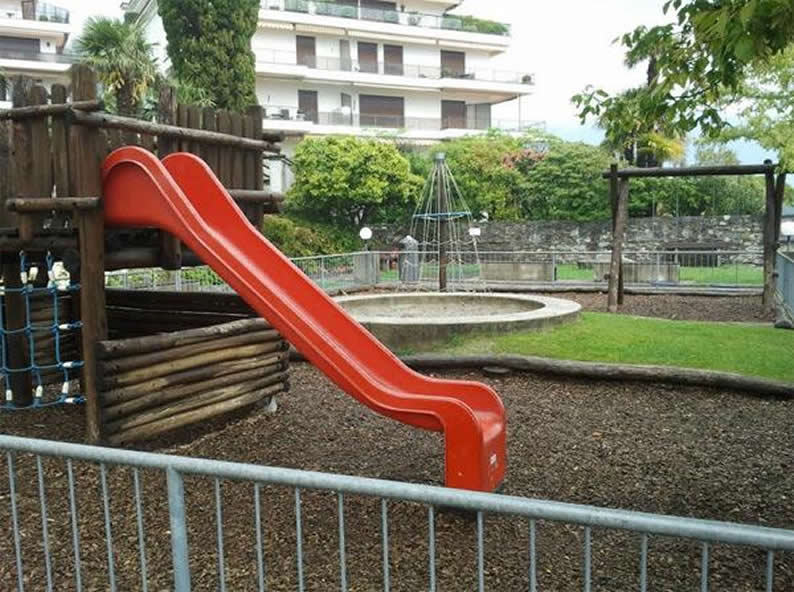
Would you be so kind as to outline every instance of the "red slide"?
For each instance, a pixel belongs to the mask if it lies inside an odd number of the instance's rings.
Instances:
[[[340,388],[378,413],[416,427],[445,433],[445,480],[447,487],[491,491],[500,485],[505,473],[505,411],[501,400],[491,388],[480,383],[433,379],[412,371],[342,309],[251,225],[204,161],[191,154],[176,153],[160,161],[150,153],[134,146],[118,149],[108,156],[103,167],[103,207],[107,226],[158,227],[180,238],[186,245],[216,271],[239,295]]]

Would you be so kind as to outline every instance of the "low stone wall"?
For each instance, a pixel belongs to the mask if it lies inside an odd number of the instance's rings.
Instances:
[[[758,251],[760,258],[762,247],[762,216],[719,216],[715,217],[679,217],[634,218],[629,220],[626,233],[625,251],[652,250],[664,250],[687,247],[691,248]],[[528,251],[547,250],[570,251],[603,251],[611,249],[611,222],[607,220],[590,222],[550,221],[495,222],[477,222],[482,231],[478,244],[480,251]],[[380,226],[374,229],[373,248],[388,250],[396,248],[399,240],[411,231],[405,224]]]

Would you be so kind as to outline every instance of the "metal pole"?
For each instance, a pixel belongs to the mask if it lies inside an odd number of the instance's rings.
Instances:
[[[445,163],[445,153],[440,153],[436,155],[436,167],[438,172],[437,193],[437,211],[439,227],[438,248],[439,276],[438,274],[439,286],[439,291],[443,292],[447,291],[447,270],[448,262],[447,243],[449,234],[448,221],[443,217],[446,213],[447,207]]]
[[[172,467],[166,468],[169,512],[171,532],[172,555],[175,592],[190,592],[191,588],[188,549],[187,532],[185,514],[184,489],[183,479],[180,473]]]

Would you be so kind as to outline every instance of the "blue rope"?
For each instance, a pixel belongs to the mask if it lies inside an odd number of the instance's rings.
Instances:
[[[20,278],[23,285],[19,288],[10,288],[3,286],[0,292],[4,296],[10,294],[23,294],[25,304],[26,322],[24,327],[17,329],[7,329],[2,306],[0,306],[0,373],[5,385],[5,400],[0,406],[0,410],[11,410],[15,411],[42,408],[64,404],[84,403],[84,398],[78,394],[69,395],[70,372],[83,367],[83,360],[63,361],[61,353],[61,340],[64,332],[77,330],[82,327],[82,322],[60,323],[59,292],[77,292],[80,288],[79,284],[70,282],[65,288],[59,290],[54,271],[54,259],[51,253],[47,252],[46,261],[48,282],[46,287],[34,287],[30,280],[30,271],[25,252],[20,251]],[[10,383],[11,374],[30,372],[35,380],[32,404],[25,406],[15,405]],[[21,368],[10,368],[8,364],[8,336],[24,334],[27,341],[30,362],[28,366]],[[53,320],[50,324],[38,325],[32,322],[31,307],[31,297],[41,294],[48,294],[52,299]],[[54,401],[43,401],[44,384],[41,373],[51,370],[60,370],[64,376],[60,395]],[[36,349],[35,344],[36,334],[47,333],[53,335],[54,351],[54,364],[38,364],[36,360]]]

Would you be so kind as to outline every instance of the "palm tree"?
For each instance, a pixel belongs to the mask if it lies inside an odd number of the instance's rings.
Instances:
[[[136,116],[140,110],[142,101],[148,90],[156,81],[158,72],[156,60],[153,55],[152,46],[146,39],[142,29],[136,24],[108,18],[92,18],[87,21],[77,42],[76,48],[83,61],[96,68],[100,81],[108,92],[115,98],[117,111],[123,115]]]

